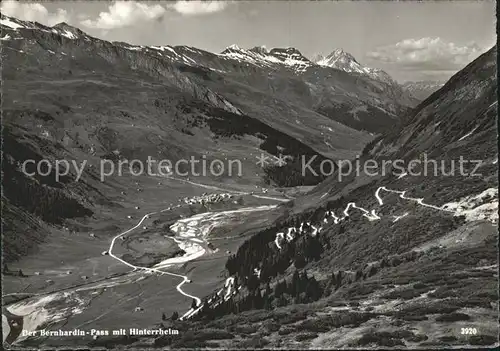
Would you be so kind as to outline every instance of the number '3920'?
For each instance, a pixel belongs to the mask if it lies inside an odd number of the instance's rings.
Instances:
[[[461,334],[464,335],[476,335],[477,333],[477,329],[475,328],[461,328]]]

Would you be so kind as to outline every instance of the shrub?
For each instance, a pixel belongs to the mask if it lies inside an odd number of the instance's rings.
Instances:
[[[256,332],[257,332],[258,328],[257,326],[245,325],[241,325],[243,326],[235,326],[234,331],[240,334],[252,334]]]
[[[325,332],[330,330],[333,328],[338,328],[344,326],[358,326],[372,318],[376,314],[368,313],[348,312],[346,313],[341,313],[333,315],[325,316],[316,319],[312,319],[306,320],[301,323],[296,328],[303,331],[316,332]]]
[[[295,340],[299,342],[316,338],[319,335],[316,333],[303,333],[305,334],[300,334],[295,337]]]
[[[279,316],[278,316],[274,318],[276,322],[282,324],[282,325],[291,324],[296,322],[301,321],[307,318],[307,313],[303,312],[300,313],[283,315]]]
[[[427,287],[427,285],[423,283],[420,282],[413,285],[414,290],[415,289],[422,289]]]
[[[231,333],[224,330],[203,330],[202,332],[201,330],[201,335],[197,337],[197,339],[202,340],[214,340],[229,339],[233,339],[234,335]]]
[[[406,316],[402,316],[401,318],[406,321],[417,321],[428,320],[428,317],[424,315],[404,315]]]
[[[396,316],[397,315],[401,317],[410,315],[415,316],[420,316],[434,314],[439,314],[450,313],[454,312],[462,307],[457,303],[453,303],[453,301],[447,302],[441,301],[437,301],[426,305],[415,305],[409,306],[400,311],[396,312]]]
[[[416,334],[407,338],[406,339],[407,341],[414,342],[421,342],[426,340],[429,338],[425,335],[421,334]]]
[[[440,341],[444,343],[449,343],[456,342],[457,340],[457,338],[455,336],[451,335],[449,336],[443,336],[439,338]]]
[[[361,346],[365,346],[371,344],[375,344],[381,346],[389,347],[400,346],[405,346],[404,342],[399,338],[397,334],[388,332],[372,332],[363,335],[357,342],[357,345]]]
[[[474,335],[469,338],[469,343],[472,345],[492,345],[498,342],[498,338],[490,335]]]
[[[179,340],[172,343],[171,346],[172,349],[194,349],[205,348],[209,345],[203,341],[197,340],[188,340],[183,338]]]
[[[307,320],[299,324],[299,329],[306,331],[315,332],[326,332],[330,330],[330,328],[327,322],[326,324],[324,320],[319,319],[316,319],[312,320]]]
[[[239,348],[247,349],[262,348],[268,344],[269,344],[269,341],[263,338],[255,337],[254,338],[248,339],[243,341],[238,344]]]
[[[363,297],[372,293],[378,289],[383,288],[381,287],[383,286],[378,283],[374,283],[370,282],[371,283],[357,283],[352,286],[350,286],[347,290],[345,294],[347,298],[359,297]]]
[[[421,295],[422,291],[412,289],[408,289],[406,290],[396,290],[389,293],[384,296],[385,298],[392,299],[396,299],[400,298],[406,300],[412,299]]]
[[[265,324],[265,328],[270,332],[275,332],[279,330],[280,330],[280,324],[273,322],[269,322]]]
[[[470,319],[470,316],[466,314],[462,313],[455,312],[453,313],[445,314],[441,315],[436,318],[436,321],[443,322],[450,322],[461,321],[465,321]]]
[[[296,329],[289,327],[285,327],[287,328],[280,329],[278,332],[279,335],[288,335],[296,331],[294,330]]]
[[[174,339],[174,337],[172,336],[161,336],[163,337],[159,337],[154,340],[154,344],[152,344],[156,347],[163,347],[171,345]]]

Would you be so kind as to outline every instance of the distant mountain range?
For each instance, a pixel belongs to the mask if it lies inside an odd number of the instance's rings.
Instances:
[[[423,100],[439,89],[443,86],[445,82],[439,81],[426,80],[424,81],[408,81],[402,84],[402,87],[407,91],[414,97],[419,100]]]
[[[316,55],[312,61],[319,65],[338,69],[346,72],[353,73],[363,74],[377,80],[383,81],[389,84],[397,84],[388,73],[380,69],[370,68],[362,65],[350,54],[340,49],[335,50],[329,55],[325,57],[321,55]],[[445,82],[439,81],[426,80],[424,81],[408,81],[401,84],[402,88],[410,94],[416,100],[421,101],[443,86]]]

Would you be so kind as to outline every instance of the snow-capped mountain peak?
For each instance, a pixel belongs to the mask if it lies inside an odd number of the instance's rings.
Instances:
[[[267,46],[262,45],[260,46],[256,46],[248,50],[250,51],[265,55],[269,53],[266,47]]]
[[[320,54],[316,54],[312,57],[311,61],[315,63],[317,63],[325,59],[324,55]]]
[[[72,39],[75,39],[82,36],[86,36],[84,35],[86,34],[79,29],[68,24],[64,22],[62,22],[53,26],[52,28],[61,31],[61,33],[60,34]]]
[[[305,62],[309,62],[311,61],[304,56],[303,56],[301,52],[297,49],[292,47],[289,47],[285,48],[274,48],[268,53],[284,61],[288,59]]]
[[[270,66],[280,64],[288,67],[299,73],[303,71],[314,64],[304,56],[302,54],[298,49],[292,47],[284,48],[273,48],[269,52],[265,46],[257,46],[250,49],[243,49],[236,45],[231,45],[221,52],[221,55],[229,58],[247,62],[260,66]]]
[[[350,72],[367,73],[366,68],[359,64],[355,58],[350,54],[346,52],[342,49],[337,49],[327,56],[322,58],[316,62],[318,65],[332,67],[330,68],[335,68]]]
[[[226,50],[230,49],[228,50],[238,50],[238,51],[242,50],[238,45],[234,44],[231,45],[226,48]]]
[[[359,64],[353,56],[342,49],[336,49],[329,55],[316,63],[320,64],[318,65],[329,66],[335,68],[338,66],[344,66],[346,65],[351,66],[354,64]]]
[[[277,59],[283,63],[288,66],[293,66],[296,71],[300,72],[304,72],[310,66],[315,64],[304,56],[302,54],[298,49],[291,47],[286,48],[274,48],[269,51],[269,55]]]
[[[356,73],[366,75],[372,78],[383,81],[387,83],[393,83],[392,79],[387,73],[382,70],[368,67],[362,65],[356,60],[354,56],[347,52],[342,49],[335,49],[332,53],[325,57],[318,55],[315,63],[319,65],[338,69],[350,73]]]

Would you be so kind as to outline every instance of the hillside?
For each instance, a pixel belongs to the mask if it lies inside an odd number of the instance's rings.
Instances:
[[[287,213],[272,226],[250,238],[226,264],[227,271],[242,287],[230,301],[202,308],[196,318],[210,324],[198,328],[216,328],[239,321],[228,330],[235,341],[221,341],[217,345],[259,345],[256,335],[261,335],[268,347],[303,347],[388,346],[491,345],[498,341],[495,326],[498,315],[497,279],[498,167],[496,116],[497,112],[496,46],[451,78],[444,86],[419,105],[401,128],[376,139],[364,149],[364,160],[405,160],[419,159],[425,152],[427,159],[446,162],[445,173],[425,174],[419,164],[405,173],[396,168],[379,175],[347,176],[340,182],[336,174],[315,187],[311,192],[287,205]],[[481,328],[480,334],[472,337],[447,333],[449,329],[460,330],[461,320]],[[465,163],[461,171],[450,173],[451,162],[461,157],[482,162]],[[240,311],[239,318],[224,315]]]

